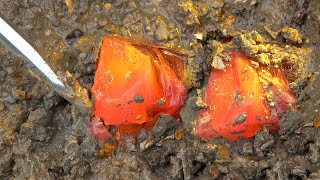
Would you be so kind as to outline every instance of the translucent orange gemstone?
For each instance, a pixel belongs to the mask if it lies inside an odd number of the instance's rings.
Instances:
[[[222,136],[231,140],[235,140],[244,137],[251,137],[255,135],[256,131],[261,130],[266,125],[271,129],[278,130],[279,113],[288,109],[288,107],[294,104],[295,100],[294,96],[288,87],[288,83],[280,69],[272,69],[272,77],[269,79],[271,83],[268,89],[272,93],[272,98],[275,104],[273,107],[267,105],[266,94],[267,90],[263,86],[257,69],[253,68],[249,61],[249,57],[237,52],[226,53],[231,58],[230,62],[226,63],[226,67],[225,72],[219,70],[213,69],[210,75],[209,81],[205,93],[205,103],[210,107],[207,109],[202,109],[197,124],[196,132],[198,136],[204,139],[212,139],[218,136]]]
[[[103,40],[98,59],[97,68],[93,85],[92,90],[95,100],[95,106],[94,115],[101,118],[105,125],[136,124],[142,124],[146,122],[152,121],[157,119],[158,115],[163,114],[169,114],[177,117],[187,95],[187,90],[182,81],[184,66],[184,62],[180,55],[161,47],[145,43],[129,41],[113,36],[106,36]],[[125,126],[131,128],[132,126]]]

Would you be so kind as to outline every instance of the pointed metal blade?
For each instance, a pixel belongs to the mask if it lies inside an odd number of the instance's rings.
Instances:
[[[55,89],[58,88],[61,90],[66,90],[66,88],[62,82],[60,81],[58,77],[43,59],[33,47],[22,37],[5,21],[0,17],[0,36],[1,40],[4,40],[6,44],[7,44],[14,49],[13,50],[17,51],[23,55],[28,62],[33,66],[32,68],[36,70],[40,75],[52,84]]]

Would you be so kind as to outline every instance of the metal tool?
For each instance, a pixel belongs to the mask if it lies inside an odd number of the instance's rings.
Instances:
[[[9,25],[0,17],[0,33],[1,39],[3,39],[7,45],[8,45],[14,50],[19,52],[33,67],[32,68],[37,71],[39,75],[47,80],[54,88],[55,89],[59,88],[59,91],[66,91],[67,93],[67,89],[57,76],[43,59],[33,47],[23,38]]]
[[[49,86],[61,96],[73,104],[80,108],[78,109],[85,110],[91,107],[88,98],[83,94],[79,84],[77,84],[78,89],[76,91],[70,86],[66,82],[62,82],[49,66],[34,48],[15,30],[0,16],[0,42],[1,42],[8,46],[9,49],[19,53],[21,55],[27,60],[29,67],[43,79],[47,82]]]

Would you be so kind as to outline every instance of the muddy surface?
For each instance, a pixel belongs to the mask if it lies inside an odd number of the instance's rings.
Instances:
[[[0,11],[14,27],[20,30],[56,72],[70,71],[84,88],[91,89],[93,82],[96,58],[102,36],[108,34],[123,36],[142,37],[168,47],[184,49],[188,55],[185,81],[190,88],[186,103],[180,114],[182,121],[177,122],[169,116],[162,116],[151,132],[142,131],[137,138],[129,137],[110,155],[112,141],[100,141],[88,133],[89,116],[84,116],[72,105],[52,91],[27,68],[23,60],[0,44],[0,179],[7,179],[184,179],[320,179],[320,77],[319,73],[320,45],[318,5],[316,0],[208,0],[157,0],[136,1],[126,0],[101,0],[97,1],[87,0],[72,1],[28,0],[20,1],[0,0]],[[195,138],[193,134],[194,125],[193,121],[197,119],[201,103],[199,95],[208,77],[212,63],[212,56],[219,51],[219,44],[224,40],[243,36],[254,31],[270,42],[288,45],[297,52],[304,48],[303,56],[295,56],[300,69],[296,73],[291,88],[297,95],[298,107],[285,113],[281,119],[279,132],[270,132],[266,129],[259,131],[255,137],[234,142],[221,138],[207,142]],[[213,64],[217,68],[224,68],[220,60],[215,60]],[[243,49],[249,56],[253,49],[248,48]],[[147,140],[150,133],[156,138],[151,141]],[[249,44],[240,43],[239,48]]]

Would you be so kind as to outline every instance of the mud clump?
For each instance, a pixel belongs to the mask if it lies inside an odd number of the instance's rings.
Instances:
[[[176,120],[170,116],[166,115],[161,115],[158,119],[155,125],[151,131],[152,135],[157,138],[161,137],[162,136],[168,131],[176,129],[176,127],[178,124]]]

